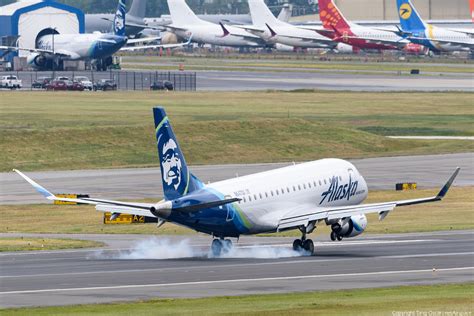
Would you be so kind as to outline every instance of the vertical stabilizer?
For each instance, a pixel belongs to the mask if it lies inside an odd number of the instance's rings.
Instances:
[[[141,19],[145,18],[146,10],[146,0],[133,0],[132,4],[129,11],[128,10],[128,15],[131,16]]]
[[[125,0],[119,0],[117,10],[114,19],[114,34],[117,35],[121,36],[125,36],[125,31],[126,7]]]
[[[203,186],[202,182],[192,175],[189,170],[184,157],[165,111],[162,107],[155,107],[153,110],[158,152],[162,177],[163,190],[166,200],[173,200],[199,189]]]
[[[399,14],[400,23],[404,32],[413,32],[425,30],[426,25],[413,5],[410,0],[397,0],[397,6]]]
[[[349,29],[350,25],[343,15],[334,3],[333,0],[318,0],[319,7],[319,11],[320,19],[322,23],[324,28],[330,30],[336,29],[337,30],[345,29]]]
[[[271,27],[279,24],[282,22],[277,19],[266,5],[263,0],[248,0],[250,12],[252,18],[252,22],[255,26],[263,28],[267,25]]]
[[[277,18],[280,21],[285,22],[289,22],[290,19],[292,15],[292,5],[290,4],[284,4]]]
[[[186,3],[185,0],[168,0],[168,5],[172,22],[173,25],[178,26],[193,24],[201,24],[206,23],[198,18],[195,14]]]

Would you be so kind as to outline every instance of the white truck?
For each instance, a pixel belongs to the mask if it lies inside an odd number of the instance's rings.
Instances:
[[[13,75],[8,75],[6,76],[2,76],[0,82],[0,88],[17,89],[23,88],[22,87],[22,81],[17,78],[17,76]]]

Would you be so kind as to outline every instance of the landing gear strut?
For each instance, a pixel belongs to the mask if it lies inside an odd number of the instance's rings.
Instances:
[[[232,249],[233,245],[231,240],[229,239],[225,239],[221,238],[219,239],[215,239],[213,240],[211,245],[211,249],[213,256],[218,257],[223,253],[227,253],[228,252]]]
[[[314,230],[315,226],[315,225],[310,226],[306,227],[301,227],[300,230],[302,232],[302,236],[301,239],[298,239],[294,240],[293,245],[293,250],[295,251],[299,251],[303,250],[307,252],[311,255],[313,255],[314,251],[314,244],[312,240],[310,239],[306,239],[306,234],[310,233]],[[309,228],[309,232],[308,233],[308,228]]]

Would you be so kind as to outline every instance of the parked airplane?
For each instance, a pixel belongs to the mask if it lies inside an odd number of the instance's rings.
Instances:
[[[18,170],[14,170],[27,181],[48,200],[74,202],[96,205],[96,211],[112,212],[112,219],[117,218],[121,213],[158,218],[160,227],[166,221],[173,222],[210,235],[214,237],[211,248],[214,255],[218,256],[232,246],[231,240],[224,238],[250,234],[267,233],[295,229],[299,229],[303,237],[293,242],[293,249],[306,251],[312,254],[314,250],[314,243],[306,236],[314,231],[319,223],[331,226],[331,239],[335,241],[360,235],[367,227],[366,213],[379,213],[379,220],[383,220],[395,207],[439,201],[446,195],[460,169],[457,168],[438,194],[432,197],[379,203],[361,204],[368,195],[367,183],[353,164],[339,159],[323,159],[222,181],[206,185],[191,173],[172,129],[170,121],[163,108],[157,106],[153,111],[158,153],[161,170],[164,199],[156,203],[139,203],[88,198],[69,199],[56,196],[35,182]]]
[[[413,5],[410,0],[397,0],[397,5],[399,12],[400,23],[402,28],[402,34],[413,43],[424,45],[434,52],[465,51],[471,51],[474,47],[474,40],[470,35],[472,35],[472,29],[464,31],[462,29],[450,30],[438,27],[425,23],[421,18],[416,9]]]
[[[59,70],[63,61],[68,60],[93,60],[97,70],[106,70],[108,66],[112,64],[112,55],[118,51],[122,50],[136,50],[135,46],[130,49],[123,47],[128,43],[136,43],[155,40],[158,38],[128,39],[125,35],[125,22],[126,18],[125,7],[125,0],[119,0],[118,6],[114,21],[114,34],[105,34],[98,32],[90,34],[49,34],[41,36],[37,42],[36,48],[27,48],[0,46],[0,50],[23,50],[31,52],[26,61],[31,66],[41,70],[54,68]],[[138,49],[155,48],[159,47],[168,48],[172,48],[186,45],[189,43],[177,43],[179,44],[142,46]]]
[[[320,18],[323,24],[323,29],[317,28],[312,28],[321,34],[327,36],[335,41],[343,43],[366,50],[389,50],[404,49],[410,42],[394,32],[387,31],[361,26],[347,21],[343,15],[334,3],[333,0],[318,0],[319,6],[319,12]],[[303,27],[307,29],[312,27]]]
[[[262,38],[265,42],[273,44],[281,44],[301,48],[326,48],[333,49],[336,47],[337,43],[328,38],[313,31],[299,28],[291,24],[278,20],[266,5],[263,0],[248,0],[253,25],[236,26],[256,35]]]
[[[259,46],[264,46],[265,42],[261,38],[246,31],[232,26],[227,26],[221,23],[220,25],[205,21],[197,17],[184,0],[168,0],[168,4],[172,21],[173,22],[165,27],[180,37],[188,39],[192,34],[194,43],[209,44],[223,46],[252,47]]]
[[[144,30],[147,26],[144,21],[146,10],[146,0],[133,0],[132,4],[127,14],[127,20],[125,24],[125,34],[129,37],[134,37]],[[95,32],[108,33],[113,29],[114,14],[85,14],[85,29],[86,33],[91,33]]]

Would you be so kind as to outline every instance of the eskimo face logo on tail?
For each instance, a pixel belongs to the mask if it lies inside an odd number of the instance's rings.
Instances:
[[[327,191],[323,192],[321,196],[322,198],[319,204],[321,204],[326,201],[329,202],[341,200],[345,199],[349,201],[352,196],[356,195],[358,185],[358,181],[352,181],[352,169],[349,172],[349,179],[348,183],[339,185],[339,177],[333,176],[331,180],[330,185]]]
[[[168,141],[163,144],[162,151],[163,180],[168,186],[173,186],[176,191],[181,183],[182,168],[182,164],[181,159],[177,150],[177,145],[173,139],[169,139]]]
[[[400,6],[399,13],[400,17],[405,20],[409,19],[412,13],[412,9],[410,5],[411,4],[405,3]]]
[[[125,4],[122,0],[119,2],[119,6],[117,10],[115,15],[114,26],[115,30],[114,28],[115,33],[118,33],[124,29],[125,25],[125,19],[124,15],[125,9]]]

